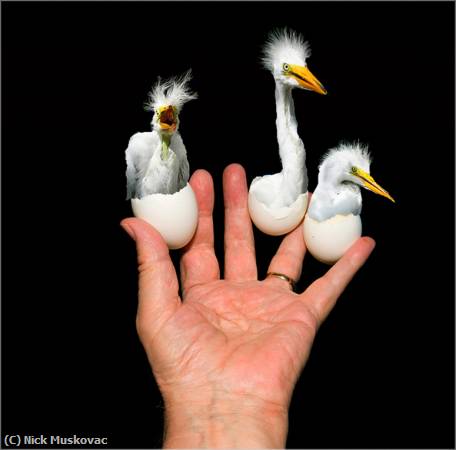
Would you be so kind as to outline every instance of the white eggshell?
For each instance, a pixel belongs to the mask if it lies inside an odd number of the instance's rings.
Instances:
[[[335,263],[351,246],[361,235],[362,231],[362,226],[360,216],[351,214],[345,215],[337,215],[331,218],[321,222],[314,220],[307,214],[304,220],[303,227],[304,239],[308,250],[315,258],[324,263],[331,264]]]
[[[301,194],[294,203],[287,207],[271,208],[259,200],[251,188],[248,198],[248,204],[250,216],[257,228],[268,235],[277,236],[285,234],[291,231],[298,226],[304,216],[308,202],[308,193]]]
[[[198,208],[196,198],[193,190],[188,183],[184,188],[174,194],[152,194],[139,199],[135,198],[131,200],[132,209],[135,216],[146,221],[159,231],[170,249],[177,249],[185,246],[192,238],[196,230],[198,218]]]

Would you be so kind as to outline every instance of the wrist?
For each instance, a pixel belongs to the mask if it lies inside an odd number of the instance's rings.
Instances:
[[[248,394],[227,397],[226,393],[213,392],[209,395],[189,398],[182,397],[171,400],[165,400],[165,427],[164,448],[284,448],[288,427],[288,412],[286,407],[263,400]]]

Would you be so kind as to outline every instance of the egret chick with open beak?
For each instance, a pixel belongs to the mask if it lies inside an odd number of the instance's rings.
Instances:
[[[132,208],[135,216],[147,221],[158,230],[171,249],[180,248],[189,242],[196,230],[198,211],[195,195],[189,183],[189,166],[186,149],[179,131],[179,115],[185,103],[197,97],[187,86],[191,76],[191,71],[180,77],[174,77],[164,81],[159,79],[150,93],[145,109],[153,111],[152,124],[153,131],[136,133],[131,138],[126,152],[127,172],[127,199],[131,199]]]

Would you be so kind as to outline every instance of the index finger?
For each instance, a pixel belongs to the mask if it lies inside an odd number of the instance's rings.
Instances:
[[[184,250],[180,261],[182,287],[184,295],[192,287],[196,285],[218,280],[220,276],[218,262],[214,250],[213,212],[214,202],[214,191],[212,178],[210,174],[203,170],[197,170],[190,179],[190,183],[195,193],[197,199],[199,212],[197,230],[192,240]]]

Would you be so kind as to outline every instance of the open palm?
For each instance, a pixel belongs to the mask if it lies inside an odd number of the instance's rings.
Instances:
[[[261,402],[267,408],[281,410],[286,414],[293,388],[309,354],[316,331],[351,278],[367,259],[374,245],[370,238],[361,238],[337,264],[300,294],[293,293],[287,281],[271,276],[262,281],[258,281],[252,227],[247,208],[247,188],[245,174],[241,166],[233,164],[225,170],[223,179],[225,208],[225,279],[220,279],[219,267],[214,251],[212,214],[214,199],[212,180],[209,174],[202,170],[195,172],[190,182],[197,197],[199,209],[199,219],[197,231],[191,243],[184,249],[181,261],[181,276],[183,298],[178,297],[179,285],[166,243],[152,227],[139,219],[125,219],[122,225],[136,241],[140,273],[137,323],[138,331],[166,403],[175,404],[185,400],[207,404],[227,394],[255,407]],[[284,238],[269,267],[269,272],[283,273],[296,280],[300,277],[305,248],[301,226]]]

